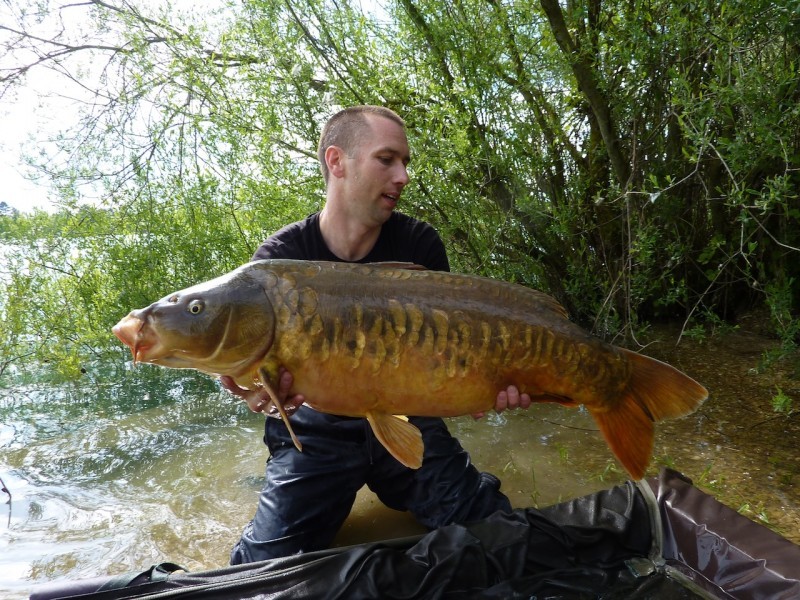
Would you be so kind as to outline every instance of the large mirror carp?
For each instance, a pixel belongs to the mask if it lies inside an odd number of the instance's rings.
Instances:
[[[311,408],[336,415],[366,417],[378,438],[403,465],[419,468],[423,450],[419,430],[397,415],[450,416],[479,413],[493,408],[497,392],[513,384],[537,401],[587,407],[612,451],[633,478],[642,479],[651,456],[655,422],[692,413],[707,397],[706,388],[665,363],[601,341],[570,321],[562,307],[550,296],[523,286],[477,276],[430,271],[399,264],[354,264],[283,260],[266,260],[250,262],[220,277],[171,294],[145,308],[130,312],[112,330],[131,349],[134,361],[197,370],[215,376],[230,375],[241,388],[266,388],[277,402],[273,388],[281,366],[293,373],[293,393],[302,393]]]

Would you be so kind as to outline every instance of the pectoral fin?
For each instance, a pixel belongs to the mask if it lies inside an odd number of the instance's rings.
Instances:
[[[369,411],[366,416],[376,437],[390,453],[394,457],[402,464],[413,469],[418,469],[422,463],[424,447],[420,430],[405,419],[384,413]]]
[[[270,384],[266,370],[262,368],[259,371],[259,377],[264,388],[268,393],[271,399],[270,404],[274,405],[278,411],[283,421],[287,428],[291,438],[297,450],[302,452],[302,445],[293,431],[292,426],[287,415],[274,390]],[[265,412],[268,408],[268,405],[264,410]]]

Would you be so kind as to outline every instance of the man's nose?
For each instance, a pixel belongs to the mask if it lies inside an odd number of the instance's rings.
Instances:
[[[407,167],[404,163],[399,163],[395,170],[394,183],[404,186],[409,182],[409,176]]]

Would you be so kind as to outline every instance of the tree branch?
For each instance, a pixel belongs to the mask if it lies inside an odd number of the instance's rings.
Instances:
[[[585,96],[596,120],[615,175],[618,181],[623,188],[627,187],[630,175],[630,166],[620,147],[620,141],[616,132],[608,100],[598,84],[595,71],[578,48],[575,42],[570,35],[561,9],[558,0],[540,0],[542,7],[546,14],[556,41],[569,62],[579,88]]]

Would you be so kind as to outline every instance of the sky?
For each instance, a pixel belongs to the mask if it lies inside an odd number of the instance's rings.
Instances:
[[[75,114],[70,101],[55,96],[61,93],[76,93],[65,88],[65,80],[45,68],[32,68],[22,82],[0,97],[0,202],[4,202],[19,210],[28,211],[34,208],[46,209],[51,206],[47,182],[34,183],[24,176],[31,171],[24,164],[23,155],[28,154],[37,154],[46,147],[47,141],[70,123]],[[18,9],[19,3],[1,2],[0,7],[0,24],[16,29],[17,25],[14,14]],[[31,55],[16,57],[9,53],[0,55],[0,68],[9,68],[15,66],[19,60],[31,60]],[[72,23],[62,12],[57,24],[70,28]],[[44,28],[53,27],[52,18],[42,24]],[[8,32],[0,31],[4,41],[12,37]],[[44,36],[46,29],[34,32]]]
[[[23,156],[27,154],[38,154],[48,146],[48,141],[61,131],[77,124],[78,117],[75,99],[65,99],[63,95],[79,96],[81,91],[76,85],[66,85],[66,79],[45,68],[31,68],[21,85],[0,98],[0,201],[22,211],[29,211],[35,208],[54,209],[47,181],[32,182],[25,175],[31,173],[24,163]],[[86,41],[82,35],[87,25],[84,6],[64,2],[70,9],[51,12],[43,23],[34,33],[47,38],[48,30],[64,27],[74,40]],[[152,10],[159,4],[168,2],[174,11],[188,12],[198,17],[211,8],[221,6],[220,0],[131,0],[132,5]],[[10,2],[0,2],[0,24],[12,28],[17,28],[14,13],[27,4],[26,0],[17,0]],[[9,54],[0,54],[0,69],[15,65],[17,59]],[[8,38],[11,34],[0,30],[0,39]],[[91,67],[83,64],[83,73],[91,73]],[[75,68],[79,64],[73,61],[70,67]]]
[[[34,110],[38,101],[33,93],[28,90],[24,90],[17,94],[17,98],[12,104],[5,100],[0,103],[0,170],[0,201],[22,211],[29,211],[35,208],[47,209],[50,205],[47,186],[32,182],[24,176],[27,170],[21,158],[25,152],[37,152],[42,136],[57,129],[57,121],[44,110]],[[50,115],[55,115],[59,112],[54,110]]]
[[[0,97],[0,202],[4,202],[20,211],[29,211],[35,208],[54,209],[47,181],[33,182],[25,176],[31,172],[25,165],[22,157],[26,154],[37,154],[48,146],[47,140],[62,130],[77,123],[78,116],[74,101],[64,99],[60,94],[78,94],[75,86],[68,90],[64,86],[65,80],[45,68],[30,69],[23,84],[9,94]],[[132,5],[151,9],[159,4],[168,3],[170,10],[190,14],[197,18],[211,10],[218,9],[223,3],[219,0],[131,0]],[[80,31],[85,24],[85,15],[73,10],[55,11],[50,17],[58,27],[64,26],[73,31]],[[18,0],[14,2],[0,2],[0,24],[15,28],[15,20],[13,16],[14,5],[23,6],[27,0]],[[385,14],[379,0],[360,0],[361,9],[368,14]],[[0,54],[0,69],[14,63],[14,57]],[[81,5],[63,3],[74,8]],[[0,37],[9,35],[0,30]]]

